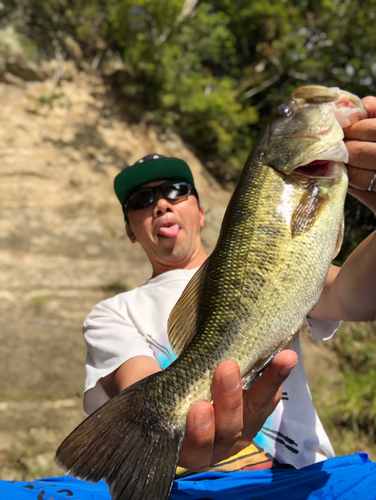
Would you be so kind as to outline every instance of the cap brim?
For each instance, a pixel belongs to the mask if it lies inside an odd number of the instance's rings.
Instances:
[[[114,187],[116,195],[122,205],[123,205],[130,194],[138,187],[146,183],[158,180],[171,179],[184,180],[188,182],[194,187],[194,180],[190,168],[183,160],[176,158],[160,158],[154,160],[138,163],[124,170],[115,177],[114,182]]]

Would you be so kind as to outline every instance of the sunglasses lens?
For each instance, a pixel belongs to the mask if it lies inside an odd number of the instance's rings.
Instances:
[[[135,210],[145,208],[149,206],[153,203],[154,199],[154,188],[145,188],[137,191],[130,196],[128,200],[128,203],[131,208]]]
[[[185,197],[189,195],[191,191],[190,185],[185,182],[177,182],[173,183],[166,183],[160,186],[160,190],[165,198],[172,200],[179,199]]]

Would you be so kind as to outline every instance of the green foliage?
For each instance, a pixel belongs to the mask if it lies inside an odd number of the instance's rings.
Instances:
[[[7,0],[0,12],[0,22],[11,24],[37,47],[40,54],[49,57],[59,53],[68,58],[70,52],[66,42],[69,37],[78,42],[87,60],[100,61],[99,69],[114,57],[121,58],[123,77],[121,88],[125,99],[144,110],[144,119],[162,128],[173,129],[188,142],[203,162],[219,177],[235,180],[256,140],[259,131],[269,119],[273,111],[293,89],[303,84],[311,83],[342,87],[363,97],[376,92],[376,39],[375,35],[376,0],[252,0],[66,0]],[[353,223],[359,224],[353,211],[347,216],[351,235],[350,244],[341,255],[347,255],[352,245],[358,244],[362,236],[355,231]],[[371,226],[368,215],[361,231],[366,232]],[[352,202],[353,209],[358,212],[359,202]]]
[[[356,330],[351,333],[339,332],[335,341],[335,348],[341,363],[341,380],[342,390],[337,393],[332,402],[330,409],[330,417],[333,423],[346,428],[350,427],[358,436],[362,433],[370,437],[374,437],[376,429],[376,395],[375,391],[376,377],[376,355],[375,351],[376,339],[376,329],[366,331]]]
[[[129,0],[121,2],[110,1],[108,21],[111,36],[117,48],[122,50],[124,63],[132,77],[122,90],[129,97],[141,97],[147,109],[149,120],[175,129],[202,154],[220,161],[226,161],[235,151],[242,156],[242,163],[253,144],[245,131],[258,120],[258,113],[252,108],[248,108],[238,100],[237,80],[220,70],[220,74],[216,75],[224,57],[229,60],[235,56],[235,37],[228,28],[229,16],[224,12],[214,10],[212,5],[204,2],[197,5],[194,11],[184,10],[184,2],[180,0],[174,2],[136,1]]]

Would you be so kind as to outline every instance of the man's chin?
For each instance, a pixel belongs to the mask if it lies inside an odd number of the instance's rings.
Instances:
[[[189,253],[186,247],[178,244],[177,245],[176,239],[170,239],[167,241],[162,242],[161,248],[162,252],[161,253],[161,257],[165,260],[167,264],[178,264],[183,261],[189,259]]]

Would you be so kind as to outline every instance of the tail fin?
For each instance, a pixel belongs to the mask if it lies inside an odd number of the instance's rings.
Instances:
[[[56,453],[56,462],[75,476],[95,483],[104,478],[109,485],[111,494],[113,500],[166,500],[171,490],[184,433],[176,430],[163,428],[160,424],[161,415],[152,410],[144,390],[155,374],[133,385],[105,404],[78,426],[62,443]]]

